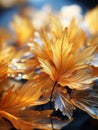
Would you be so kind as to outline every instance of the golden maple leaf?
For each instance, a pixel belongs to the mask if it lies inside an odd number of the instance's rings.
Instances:
[[[96,48],[90,47],[88,47],[83,50],[77,50],[74,54],[73,51],[73,43],[70,43],[70,41],[68,35],[67,29],[65,27],[65,30],[62,30],[62,36],[60,33],[59,37],[50,33],[50,35],[43,31],[42,36],[42,42],[43,42],[42,46],[38,45],[35,41],[31,44],[28,45],[30,46],[32,52],[39,61],[40,63],[40,70],[39,77],[37,80],[39,79],[39,82],[42,82],[43,78],[45,80],[43,84],[42,85],[43,98],[45,99],[50,98],[50,102],[51,101],[53,100],[55,104],[55,108],[60,110],[63,114],[68,116],[70,119],[72,116],[73,111],[75,108],[71,101],[70,96],[65,88],[63,91],[63,87],[67,86],[71,89],[75,89],[80,90],[89,88],[92,84],[95,78],[94,79],[92,75],[88,70],[89,65],[88,63],[93,57],[93,53],[95,49]],[[73,109],[70,109],[70,105],[71,107]],[[51,82],[52,84],[48,83]],[[52,97],[56,96],[55,97],[55,98]],[[42,75],[43,72],[43,77]]]
[[[57,81],[60,85],[64,86],[68,86],[72,89],[84,89],[89,85],[91,84],[93,80],[92,79],[91,74],[86,72],[86,70],[88,67],[87,63],[92,59],[93,55],[94,54],[92,54],[95,49],[91,47],[89,47],[85,49],[82,51],[76,51],[74,55],[71,51],[73,44],[69,42],[69,40],[67,34],[66,29],[65,29],[62,34],[61,38],[57,39],[56,42],[57,43],[51,43],[54,41],[50,40],[51,41],[50,45],[47,50],[48,50],[49,53],[50,51],[50,55],[43,52],[39,54],[39,61],[44,72],[48,74],[53,81]],[[50,44],[48,43],[47,43],[48,45]],[[82,86],[86,85],[85,86],[85,87]],[[85,78],[84,76],[85,74]]]

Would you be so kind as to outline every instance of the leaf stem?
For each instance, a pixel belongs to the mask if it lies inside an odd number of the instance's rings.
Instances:
[[[57,83],[57,81],[56,81],[53,86],[50,97],[50,109],[52,109],[52,101],[53,93]],[[53,125],[52,114],[50,120],[51,118],[51,124],[52,130],[54,130]]]

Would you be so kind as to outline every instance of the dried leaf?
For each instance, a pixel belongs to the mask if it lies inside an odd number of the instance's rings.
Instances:
[[[77,107],[88,113],[89,115],[96,119],[98,119],[98,90],[96,89],[90,89],[92,90],[88,90],[82,91],[84,90],[79,91],[75,90],[72,92],[71,99],[72,103]]]
[[[67,93],[66,89],[59,86],[56,86],[55,90],[53,94],[54,102],[56,111],[57,110],[59,109],[63,114],[64,115],[66,115],[70,120],[72,118],[73,112],[73,110],[76,108],[72,105],[69,94]]]

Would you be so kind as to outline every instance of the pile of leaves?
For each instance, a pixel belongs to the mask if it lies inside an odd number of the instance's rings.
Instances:
[[[58,12],[54,11],[48,7],[45,13],[44,9],[40,11],[33,10],[29,8],[26,8],[21,11],[20,14],[15,15],[13,19],[10,24],[11,29],[4,28],[0,28],[0,130],[9,130],[14,127],[16,129],[23,130],[44,129],[51,130],[56,129],[60,129],[70,123],[73,119],[73,111],[78,108],[88,113],[92,118],[98,119],[98,87],[94,88],[94,81],[98,79],[98,7],[89,11],[83,16],[80,14],[74,16],[74,19],[71,13],[68,17],[66,14],[66,10],[68,13],[68,7],[63,7],[63,9]],[[66,118],[63,120],[52,113],[55,111],[60,111]],[[49,104],[49,106],[47,110],[44,109],[44,105]],[[43,108],[37,111],[37,107]],[[77,7],[76,10],[77,13]]]

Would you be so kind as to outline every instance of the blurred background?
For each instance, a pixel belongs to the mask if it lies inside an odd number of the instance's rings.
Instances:
[[[44,5],[51,6],[54,10],[58,11],[64,6],[76,4],[80,6],[82,9],[82,14],[84,15],[86,11],[93,8],[98,5],[98,0],[0,0],[0,25],[1,27],[5,27],[9,28],[9,25],[10,23],[13,18],[14,14],[16,14],[22,10],[23,8],[27,7],[34,8],[38,10],[40,10]],[[74,112],[74,118],[75,120],[67,126],[65,127],[67,128],[62,128],[62,130],[75,130],[73,129],[78,130],[98,130],[98,121],[91,118],[89,115],[82,111],[78,109]],[[45,9],[44,10],[45,12]]]
[[[34,7],[32,8],[40,9],[45,5],[50,5],[54,8],[52,9],[59,10],[63,7],[62,6],[68,5],[77,4],[80,6],[81,6],[82,10],[82,14],[83,14],[88,10],[96,6],[97,4],[98,6],[98,0],[0,0],[0,26],[8,26],[9,22],[12,20],[14,14],[19,12],[21,9],[22,8],[26,7],[27,6]]]

